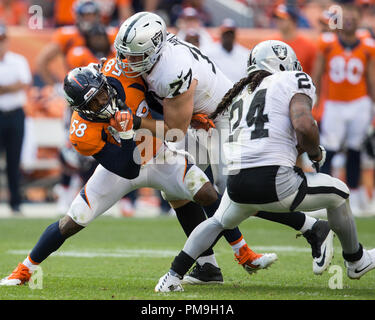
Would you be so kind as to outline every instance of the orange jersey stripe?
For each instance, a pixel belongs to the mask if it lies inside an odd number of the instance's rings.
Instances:
[[[41,263],[38,263],[32,260],[29,254],[28,257],[28,258],[31,263],[35,265],[39,265]]]
[[[231,247],[232,246],[242,241],[243,240],[243,236],[241,235],[242,236],[238,239],[230,243]]]
[[[87,196],[86,188],[86,184],[84,187],[84,192],[87,203],[90,209],[91,209],[91,206]]]

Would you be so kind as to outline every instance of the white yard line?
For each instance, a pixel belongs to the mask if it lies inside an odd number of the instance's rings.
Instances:
[[[179,253],[178,251],[170,250],[163,250],[141,249],[126,249],[122,250],[114,250],[84,251],[78,251],[74,250],[64,251],[58,251],[52,254],[52,256],[72,257],[85,258],[108,257],[120,258],[141,257],[153,258],[168,257],[172,257]],[[30,250],[9,250],[5,253],[12,254],[21,255],[25,255],[29,254]]]
[[[90,258],[104,257],[123,258],[141,257],[154,258],[173,257],[178,254],[178,250],[145,249],[118,249],[110,250],[101,249],[97,250],[84,250],[76,250],[58,251],[52,254],[54,256],[67,257]],[[292,253],[311,252],[311,249],[309,248],[290,246],[256,246],[251,248],[258,252],[285,252]],[[25,255],[29,254],[30,250],[9,250],[5,253],[9,254],[20,255]],[[227,251],[221,249],[216,251],[216,254],[219,255]]]

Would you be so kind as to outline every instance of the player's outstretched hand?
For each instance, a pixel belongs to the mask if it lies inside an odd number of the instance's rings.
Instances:
[[[114,117],[110,119],[110,125],[116,129],[121,139],[129,139],[133,138],[134,134],[133,125],[133,116],[130,109],[126,109],[128,110],[122,110],[115,113]]]
[[[192,128],[197,129],[203,129],[207,131],[211,128],[215,128],[216,127],[213,121],[205,114],[193,114],[190,125],[191,125]]]

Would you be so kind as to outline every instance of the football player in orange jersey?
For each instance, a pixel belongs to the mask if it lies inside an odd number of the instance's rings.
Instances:
[[[62,215],[66,212],[75,196],[78,189],[86,182],[93,172],[97,163],[94,159],[82,156],[74,150],[70,142],[68,134],[66,136],[67,140],[65,144],[60,150],[60,157],[62,172],[60,182],[53,188],[57,198],[57,206],[58,210]],[[114,53],[111,48],[110,38],[105,27],[100,24],[96,24],[85,33],[85,37],[86,45],[73,47],[66,53],[66,63],[69,70],[92,63],[99,63],[100,59],[105,57],[109,59],[113,57]],[[66,131],[68,131],[72,114],[71,108],[66,108],[64,118]]]
[[[347,183],[351,191],[351,199],[353,214],[361,214],[360,194],[358,189],[360,180],[361,147],[372,118],[372,104],[375,99],[375,41],[370,38],[359,38],[356,32],[360,22],[360,12],[357,6],[346,3],[343,7],[343,29],[333,33],[324,33],[320,39],[318,55],[313,74],[313,78],[317,88],[318,102],[322,77],[326,72],[328,76],[327,95],[321,123],[321,142],[327,150],[327,159],[321,172],[331,173],[331,161],[334,155],[344,147],[347,151],[346,172]]]
[[[86,44],[82,46],[76,46],[70,49],[69,50],[66,55],[66,62],[69,70],[79,67],[88,65],[91,63],[99,63],[102,58],[110,59],[115,57],[115,53],[112,49],[111,44],[111,40],[104,25],[99,24],[95,24],[86,34]]]
[[[100,11],[98,6],[95,1],[89,1],[80,1],[75,7],[76,24],[75,25],[60,27],[54,33],[51,42],[43,48],[37,59],[37,71],[45,84],[54,85],[56,81],[53,70],[48,66],[52,61],[59,56],[65,57],[70,49],[77,46],[86,46],[86,35],[95,25],[100,23]],[[110,42],[113,43],[117,30],[111,27],[106,28]]]

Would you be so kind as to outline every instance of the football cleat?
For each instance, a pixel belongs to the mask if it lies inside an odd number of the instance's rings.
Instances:
[[[235,254],[235,258],[242,267],[250,274],[256,273],[259,269],[266,269],[273,263],[277,260],[277,255],[274,253],[256,254],[249,248],[247,244],[244,244],[239,250],[239,255]]]
[[[180,282],[183,284],[189,284],[193,285],[204,284],[220,284],[224,283],[222,274],[220,268],[216,267],[210,263],[204,263],[202,266],[197,263],[196,264],[190,273],[184,276],[183,280]]]
[[[16,269],[7,277],[0,280],[0,286],[12,286],[21,285],[29,281],[32,274],[31,275],[30,269],[23,264],[19,263]]]
[[[306,239],[310,245],[312,249],[313,265],[313,272],[317,275],[321,275],[328,267],[331,263],[333,256],[334,251],[333,242],[334,235],[333,231],[329,227],[328,221],[322,220],[317,220],[312,227],[312,229],[307,231],[302,234]]]
[[[177,276],[173,276],[170,271],[169,272],[160,278],[155,288],[155,292],[175,292],[184,291],[183,287],[181,285],[181,280]]]
[[[369,250],[367,250],[363,249],[363,254],[360,260],[353,262],[344,261],[347,268],[347,274],[350,279],[358,279],[366,273],[371,270],[375,268],[375,249]]]

